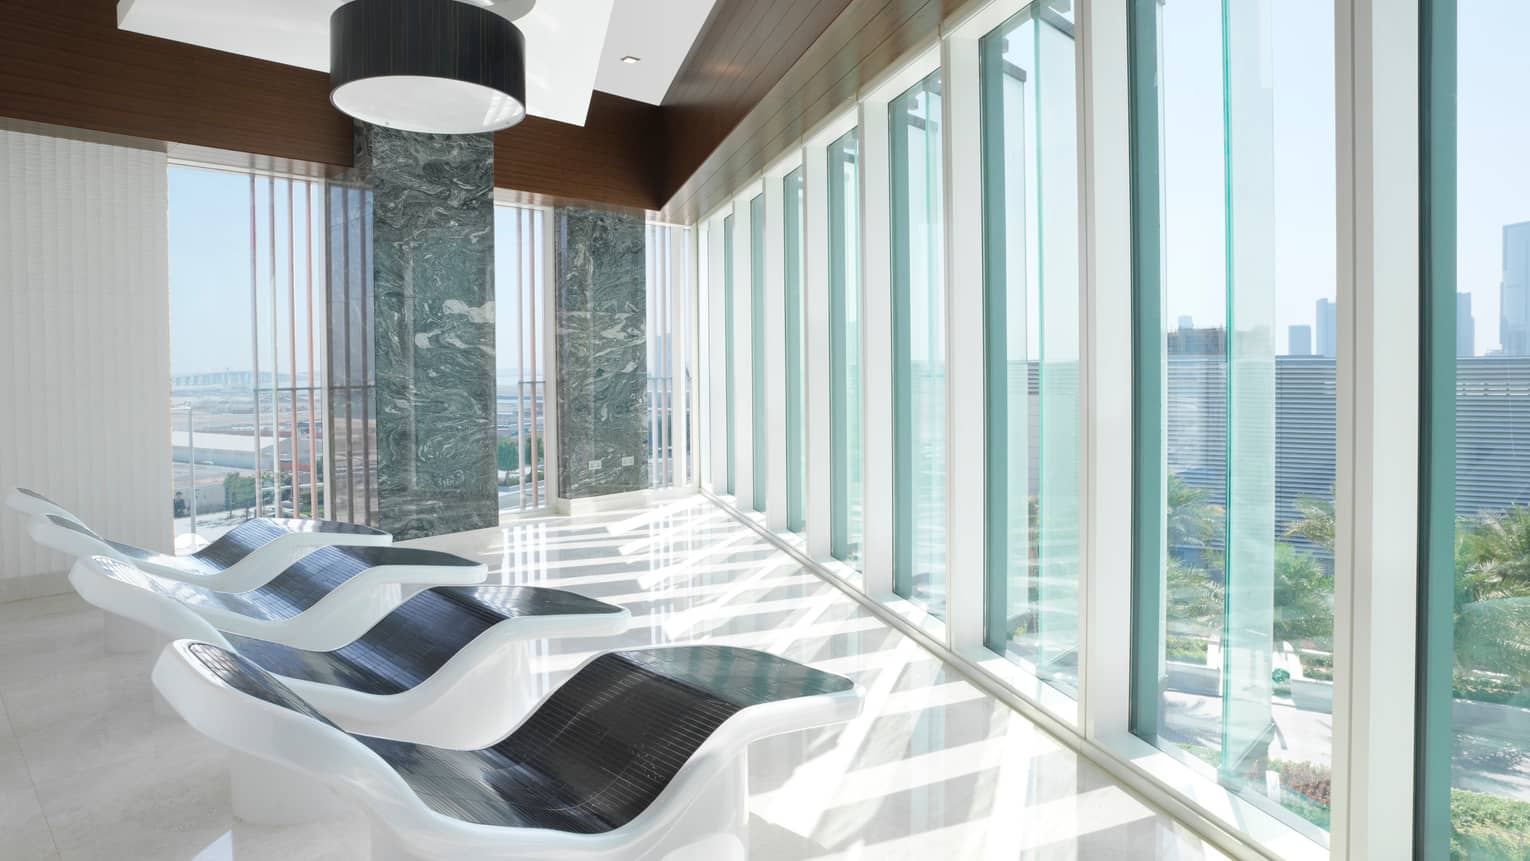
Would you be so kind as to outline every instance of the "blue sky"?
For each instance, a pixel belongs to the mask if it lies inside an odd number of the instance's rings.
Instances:
[[[248,176],[224,171],[175,166],[169,170],[169,226],[172,342],[171,363],[172,374],[249,369],[252,363],[250,316],[250,184]],[[531,326],[532,307],[519,305],[513,298],[522,278],[517,231],[525,228],[541,248],[541,218],[518,225],[516,209],[496,206],[496,282],[498,289],[497,357],[500,368],[515,371],[520,344],[519,325]],[[269,232],[269,185],[264,177],[255,183],[257,274],[259,288],[260,360],[263,373],[272,367]],[[275,360],[284,375],[289,370],[288,333],[291,323],[288,295],[288,226],[286,180],[275,183],[277,248],[276,252],[278,345]],[[298,183],[294,201],[295,243],[298,255],[294,269],[300,372],[306,372],[307,281],[304,274],[307,252],[303,232],[308,223],[302,183]],[[322,320],[322,260],[324,237],[321,223],[314,222],[314,301]],[[545,303],[538,296],[535,313],[541,321]],[[535,263],[534,284],[542,278],[539,259]],[[539,351],[543,333],[540,323],[537,332]]]

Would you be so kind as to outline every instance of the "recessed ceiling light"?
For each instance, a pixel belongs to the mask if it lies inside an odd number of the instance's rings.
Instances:
[[[640,62],[641,58],[631,55],[626,55],[621,58],[621,62],[629,64],[634,64]]]

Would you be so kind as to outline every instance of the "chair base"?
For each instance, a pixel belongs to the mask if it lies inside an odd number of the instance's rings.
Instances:
[[[645,858],[649,861],[746,861],[748,854],[749,795],[748,790],[748,752],[741,750],[725,770],[713,778],[706,789],[675,826]]]
[[[231,757],[230,767],[232,812],[237,818],[252,824],[274,826],[305,824],[333,819],[345,815],[347,808],[342,798],[321,781],[286,767],[236,751]]]
[[[628,846],[603,854],[580,855],[590,861],[748,861],[748,807],[747,752],[741,750],[728,767],[709,782],[706,789],[668,832],[646,840],[639,837],[639,846]],[[526,852],[509,841],[502,847],[473,843],[451,848],[445,855],[422,854],[385,826],[374,819],[371,826],[371,861],[534,861],[545,856]]]

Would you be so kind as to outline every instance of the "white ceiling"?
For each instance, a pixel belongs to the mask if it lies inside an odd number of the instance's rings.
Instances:
[[[530,13],[516,22],[526,36],[527,107],[529,114],[583,126],[593,88],[658,105],[716,0],[540,0]],[[343,0],[118,0],[118,22],[121,29],[326,72],[329,60],[328,19]],[[624,54],[643,58],[638,64],[621,63]]]
[[[601,91],[652,104],[661,102],[717,0],[615,0],[595,85]],[[633,64],[622,63],[621,58],[629,55],[641,58],[641,62]],[[542,0],[551,3],[559,0]]]

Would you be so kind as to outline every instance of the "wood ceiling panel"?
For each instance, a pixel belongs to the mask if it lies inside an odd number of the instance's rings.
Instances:
[[[3,0],[0,4],[0,117],[91,131],[343,167],[352,163],[352,121],[329,105],[327,74],[118,30],[115,0]],[[596,92],[584,128],[535,117],[496,135],[496,184],[555,200],[586,200],[616,206],[656,209],[662,200],[662,120],[657,107]]]
[[[693,105],[684,110],[666,103],[664,120],[670,144],[664,218],[677,221],[693,221],[725,203],[731,193],[801,141],[804,133],[854,103],[859,91],[911,51],[932,40],[942,21],[966,0],[851,0],[789,70],[753,105]]]

